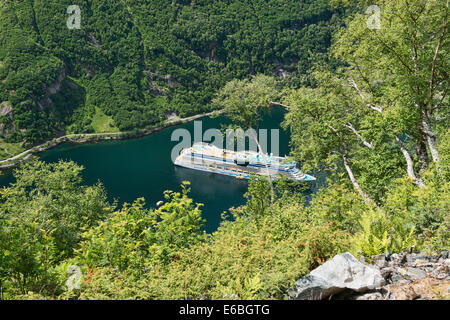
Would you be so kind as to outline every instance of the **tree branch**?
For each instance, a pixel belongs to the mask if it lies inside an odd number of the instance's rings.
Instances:
[[[421,188],[425,186],[422,180],[416,176],[414,169],[414,164],[412,159],[410,155],[400,138],[396,135],[395,134],[395,138],[404,157],[406,161],[407,165],[407,173],[409,177],[413,182],[415,184]]]
[[[350,87],[352,87],[356,90],[358,94],[361,98],[363,102],[363,104],[366,100],[366,98],[362,90],[361,91],[354,80],[349,78],[349,83]],[[383,109],[372,104],[366,104],[366,106],[373,110],[374,110],[382,114],[384,114],[384,113]]]
[[[429,96],[431,102],[433,98],[434,86],[435,75],[436,67],[436,63],[440,50],[442,43],[443,40],[447,32],[447,23],[448,11],[447,9],[447,13],[444,19],[444,26],[440,37],[436,46],[435,53],[432,62],[432,66],[430,79]],[[448,10],[449,1],[447,0],[447,8]]]
[[[408,176],[412,179],[415,184],[420,187],[424,187],[425,186],[422,180],[416,176],[416,175],[414,171],[414,163],[410,155],[400,138],[396,135],[395,134],[395,138],[398,143],[398,145],[406,161],[407,165],[407,172]],[[382,114],[384,114],[384,112],[382,108],[366,105],[370,108]],[[359,90],[356,84],[356,82],[350,79],[351,83],[349,84],[357,90]],[[364,95],[360,95],[364,100]]]
[[[292,109],[292,107],[287,105],[286,105],[276,102],[271,101],[269,102],[270,106],[278,106],[283,107],[287,109]]]
[[[365,146],[371,149],[373,149],[374,148],[372,143],[366,141],[358,131],[353,127],[351,123],[348,123],[344,125],[346,127],[356,135]]]
[[[344,164],[344,166],[351,181],[354,187],[367,204],[372,205],[374,205],[373,201],[370,198],[364,191],[360,186],[356,179],[350,166],[348,158],[346,154],[343,154],[342,157]]]

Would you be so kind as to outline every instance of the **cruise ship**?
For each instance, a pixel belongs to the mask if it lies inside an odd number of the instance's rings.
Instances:
[[[288,162],[287,158],[270,155],[265,155],[265,157],[258,153],[253,151],[233,151],[219,148],[213,145],[202,142],[196,142],[192,147],[183,149],[175,161],[175,165],[196,170],[231,176],[241,179],[249,179],[252,174],[262,176],[267,176],[268,174],[265,161],[267,161],[270,174],[272,178],[276,178],[280,176],[285,176],[296,181],[316,181],[315,177],[305,174],[298,169],[295,161]]]

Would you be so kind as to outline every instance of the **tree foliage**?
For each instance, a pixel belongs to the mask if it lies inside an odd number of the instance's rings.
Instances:
[[[293,144],[297,157],[307,165],[322,168],[334,165],[345,169],[354,188],[368,201],[379,202],[394,180],[406,174],[417,186],[424,187],[422,174],[430,165],[439,169],[440,161],[438,146],[439,135],[448,126],[448,58],[449,46],[447,24],[449,8],[445,1],[382,1],[377,3],[381,9],[381,29],[372,29],[367,26],[368,15],[357,13],[349,18],[347,27],[338,31],[330,54],[345,64],[335,72],[330,72],[328,67],[318,66],[313,74],[313,87],[296,89],[284,99],[293,107],[287,119],[287,125],[294,131]],[[362,8],[367,3],[360,0],[359,4]]]
[[[87,125],[86,115],[98,106],[123,129],[138,121],[147,126],[147,112],[163,116],[163,111],[198,112],[229,76],[234,78],[218,92],[214,103],[225,110],[235,124],[248,128],[255,126],[261,110],[274,103],[290,108],[284,124],[291,129],[293,156],[301,161],[304,171],[326,171],[327,179],[309,200],[301,193],[302,187],[282,179],[273,185],[264,178],[250,179],[245,205],[223,212],[220,228],[210,235],[202,230],[201,204],[196,204],[189,196],[189,182],[182,182],[181,191],[165,191],[163,202],[156,208],[147,208],[144,198],[118,208],[107,202],[102,185],[84,186],[80,175],[82,168],[70,161],[48,164],[37,161],[25,164],[15,171],[16,182],[0,191],[0,299],[284,299],[296,280],[338,253],[350,250],[356,257],[415,249],[433,252],[450,247],[448,91],[448,39],[447,34],[448,2],[433,0],[379,1],[382,11],[382,30],[369,30],[366,23],[367,16],[356,11],[347,22],[347,27],[338,31],[328,62],[339,60],[333,68],[316,62],[306,81],[282,82],[290,88],[280,88],[276,80],[266,75],[275,59],[295,60],[299,33],[324,44],[322,37],[309,34],[318,28],[325,31],[340,20],[320,1],[302,2],[304,13],[292,12],[293,1],[111,1],[77,1],[81,5],[90,4],[85,30],[72,33],[44,24],[57,6],[55,1],[12,1],[0,10],[0,23],[15,26],[0,34],[0,73],[7,80],[0,83],[2,99],[12,90],[25,99],[31,91],[38,97],[46,96],[38,88],[39,81],[55,81],[62,63],[84,88],[77,97],[84,109],[74,112],[75,118]],[[33,123],[32,109],[35,100],[13,100],[18,124]],[[75,265],[81,269],[80,288],[67,288],[67,274]],[[27,59],[35,63],[39,72],[25,82],[26,74],[12,66],[15,62],[28,72],[34,71]],[[61,98],[72,92],[73,83],[62,82]],[[166,107],[156,110],[147,107],[154,102]],[[334,0],[335,5],[348,5],[350,1]],[[48,15],[32,18],[37,9]],[[359,9],[367,5],[366,1],[356,1]],[[68,36],[65,46],[59,46],[64,36]],[[110,28],[100,22],[110,19]],[[43,119],[38,123],[54,128]],[[306,41],[300,48],[306,49],[311,42]],[[158,90],[144,93],[150,86]],[[247,75],[262,73],[247,80]]]
[[[51,277],[52,267],[72,256],[80,241],[82,232],[94,226],[112,210],[106,200],[105,190],[100,184],[87,187],[81,185],[81,167],[72,162],[61,162],[53,164],[46,164],[39,161],[25,164],[22,168],[15,171],[16,182],[1,191],[1,212],[0,229],[4,232],[1,236],[1,257],[2,283],[6,280],[10,281],[9,285],[20,289],[21,293],[25,293],[29,290],[53,290],[48,285],[52,286]]]
[[[3,135],[12,141],[23,141],[32,144],[48,139],[58,131],[91,132],[95,106],[99,108],[114,121],[114,126],[123,131],[148,128],[163,120],[173,112],[182,117],[212,110],[210,102],[216,92],[233,78],[242,79],[258,73],[273,74],[290,78],[293,83],[300,81],[308,69],[310,60],[326,60],[326,53],[330,45],[332,31],[341,23],[346,10],[330,8],[327,0],[313,1],[276,0],[228,1],[172,1],[46,0],[15,0],[5,2],[0,9],[0,81],[0,102],[9,101],[14,109]],[[66,21],[71,16],[67,12],[68,5],[78,5],[81,11],[81,29],[68,29]],[[61,80],[64,85],[60,90],[48,90]]]

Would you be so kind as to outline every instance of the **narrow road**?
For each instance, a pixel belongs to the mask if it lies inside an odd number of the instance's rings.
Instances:
[[[28,154],[32,154],[43,150],[39,149],[47,147],[50,145],[55,144],[55,146],[60,143],[64,140],[69,139],[76,137],[78,138],[77,141],[81,141],[87,138],[92,137],[109,137],[113,136],[130,134],[132,132],[115,132],[113,133],[102,133],[80,134],[71,134],[59,137],[33,147],[21,153],[7,159],[0,161],[0,164],[2,164],[16,160],[22,158]],[[161,125],[141,134],[138,136],[144,136],[152,133],[157,130],[158,130],[175,125],[192,121],[203,117],[210,116],[214,114],[220,114],[223,112],[221,111],[214,111],[207,113],[196,115],[190,117],[182,118],[176,120],[166,121]]]

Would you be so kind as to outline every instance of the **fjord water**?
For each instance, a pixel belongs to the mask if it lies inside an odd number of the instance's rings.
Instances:
[[[64,144],[39,154],[39,158],[46,162],[56,162],[60,160],[72,160],[85,168],[83,172],[84,184],[92,184],[101,181],[106,188],[110,202],[117,198],[119,204],[125,202],[130,203],[141,197],[145,198],[148,207],[156,207],[157,202],[164,199],[163,194],[165,190],[181,191],[180,184],[186,179],[191,182],[191,196],[195,203],[203,203],[202,214],[206,221],[205,231],[210,232],[216,231],[221,219],[221,213],[233,206],[242,205],[245,201],[243,196],[248,187],[248,182],[231,177],[197,171],[175,166],[171,159],[172,148],[177,145],[179,141],[171,141],[172,132],[179,128],[185,128],[191,132],[192,140],[194,136],[194,122],[164,129],[147,137],[129,140],[104,141],[93,144]],[[268,149],[270,153],[270,129],[279,129],[279,150],[281,156],[287,155],[289,151],[289,133],[283,130],[280,125],[284,116],[284,110],[280,108],[274,108],[261,122],[259,128],[268,130]],[[196,121],[202,121],[203,133],[210,128],[220,129],[222,125],[230,123],[223,117],[210,118],[206,117]],[[0,186],[6,186],[13,180],[12,173],[8,173],[0,177]]]

